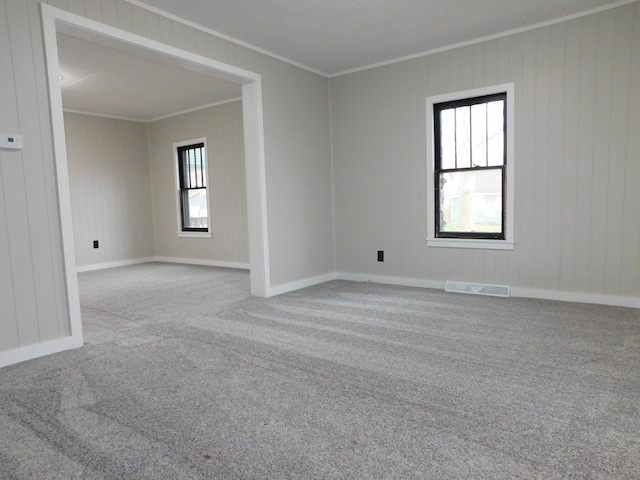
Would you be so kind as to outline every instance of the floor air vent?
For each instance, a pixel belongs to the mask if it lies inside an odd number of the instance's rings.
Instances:
[[[509,297],[510,293],[510,287],[505,285],[499,285],[481,284],[465,282],[447,281],[445,287],[445,292],[452,292],[485,295],[504,297]]]

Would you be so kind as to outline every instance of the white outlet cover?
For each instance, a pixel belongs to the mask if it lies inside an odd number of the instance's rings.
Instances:
[[[0,133],[0,148],[18,150],[23,148],[23,140],[21,135],[17,134]]]

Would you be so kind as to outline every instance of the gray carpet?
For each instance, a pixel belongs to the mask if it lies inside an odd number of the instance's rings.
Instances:
[[[0,479],[558,479],[640,479],[640,310],[544,301],[449,294],[439,291],[336,281],[269,299],[250,298],[248,273],[233,270],[163,264],[146,264],[79,275],[86,347],[0,369]]]

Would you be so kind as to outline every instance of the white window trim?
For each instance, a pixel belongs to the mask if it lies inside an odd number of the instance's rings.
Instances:
[[[514,159],[515,119],[514,114],[515,88],[514,83],[507,83],[498,85],[434,96],[426,97],[427,174],[427,223],[428,231],[426,239],[427,246],[432,247],[462,248],[508,250],[513,250],[515,245],[514,234],[514,206],[515,202],[514,187]],[[435,169],[434,152],[434,104],[463,99],[505,92],[507,96],[507,136],[506,195],[505,240],[500,240],[441,238],[435,238],[434,185],[434,173]]]
[[[187,238],[212,238],[211,214],[210,197],[209,191],[211,183],[210,180],[210,173],[209,152],[206,137],[192,139],[173,143],[173,157],[175,185],[176,210],[177,226],[177,233],[178,237]],[[207,186],[206,190],[207,212],[207,225],[208,230],[205,232],[190,232],[182,230],[181,206],[180,199],[180,184],[178,164],[179,160],[177,151],[179,147],[196,144],[203,143],[205,150],[205,158],[207,170]]]

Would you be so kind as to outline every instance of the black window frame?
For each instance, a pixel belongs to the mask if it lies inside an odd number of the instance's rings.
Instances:
[[[501,240],[506,240],[507,224],[507,160],[508,156],[507,143],[507,126],[508,122],[507,115],[507,106],[508,96],[506,91],[491,94],[448,101],[433,104],[434,132],[434,178],[435,238],[458,239]],[[503,161],[501,166],[473,166],[473,160],[471,156],[471,167],[455,168],[442,168],[442,144],[440,132],[441,112],[449,109],[488,103],[497,100],[503,100]],[[481,170],[502,170],[501,223],[501,232],[483,232],[445,231],[441,230],[441,214],[442,192],[440,186],[440,178],[443,173],[452,172],[478,171]]]
[[[208,174],[206,153],[204,141],[192,144],[177,146],[177,151],[180,209],[181,232],[209,232],[209,217],[207,217],[207,227],[193,227],[189,226],[189,203],[188,198],[190,190],[198,190],[205,189],[208,202],[207,172]],[[200,177],[191,178],[187,152],[200,150]]]

